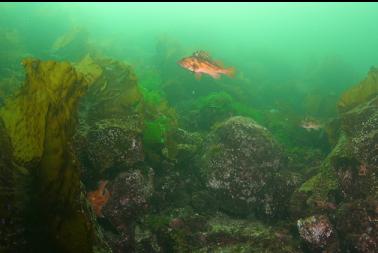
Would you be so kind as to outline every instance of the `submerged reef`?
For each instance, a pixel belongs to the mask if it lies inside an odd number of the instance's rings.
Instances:
[[[171,63],[188,52],[177,41],[164,37],[159,39],[152,65],[136,71],[133,65],[106,57],[92,48],[86,32],[78,27],[57,39],[51,49],[55,59],[66,59],[71,61],[45,61],[34,58],[23,59],[25,82],[14,66],[0,81],[0,252],[118,253],[129,252],[143,253],[188,252],[306,252],[375,252],[377,248],[378,188],[377,174],[378,162],[378,113],[377,68],[372,68],[365,79],[343,93],[337,104],[335,95],[319,96],[308,93],[301,108],[295,108],[295,99],[286,104],[267,89],[251,91],[248,77],[214,80],[207,77],[197,80]],[[308,130],[301,123],[307,112],[322,116],[322,123]],[[10,53],[19,55],[22,50],[17,33],[10,33],[2,43],[9,46],[16,42]],[[258,97],[262,94],[271,98],[272,105]],[[150,75],[140,82],[136,72]],[[13,65],[5,57],[0,64]],[[284,86],[279,90],[288,93]]]
[[[319,168],[319,172],[304,183],[292,196],[292,215],[297,218],[312,215],[326,215],[335,235],[334,243],[330,245],[324,239],[315,244],[309,241],[309,231],[300,235],[304,240],[310,243],[310,247],[319,247],[331,252],[373,252],[378,246],[376,221],[377,217],[377,191],[378,183],[376,174],[378,166],[377,151],[377,125],[378,97],[370,88],[375,79],[372,77],[375,73],[373,68],[365,80],[345,93],[340,99],[339,106],[340,135],[337,144]]]

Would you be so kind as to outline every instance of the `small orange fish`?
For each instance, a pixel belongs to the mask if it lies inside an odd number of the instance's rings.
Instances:
[[[110,192],[105,188],[108,182],[109,181],[105,181],[101,180],[99,183],[99,186],[97,190],[90,192],[87,195],[87,197],[92,206],[93,209],[98,217],[103,217],[102,212],[101,212],[103,207],[108,201],[110,197]]]
[[[207,52],[203,51],[196,51],[192,56],[184,58],[177,63],[185,69],[187,69],[195,74],[197,80],[199,80],[202,74],[207,74],[216,79],[220,78],[220,74],[224,74],[230,77],[234,77],[235,73],[235,68],[231,67],[227,68],[222,67],[220,63],[212,60],[210,56]]]

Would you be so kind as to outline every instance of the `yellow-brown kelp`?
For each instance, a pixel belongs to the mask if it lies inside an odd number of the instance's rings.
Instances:
[[[369,72],[366,78],[359,83],[359,84],[352,87],[350,89],[343,93],[338,103],[338,108],[340,112],[344,112],[362,103],[367,101],[371,98],[378,94],[378,68],[372,67]]]
[[[82,74],[78,73],[72,65],[66,62],[42,61],[34,59],[28,59],[23,61],[26,72],[26,79],[24,87],[14,98],[8,100],[0,112],[14,149],[13,154],[17,163],[28,167],[36,185],[32,194],[34,198],[35,211],[33,219],[40,223],[42,234],[37,236],[42,244],[37,246],[39,250],[50,250],[50,252],[93,252],[93,246],[97,241],[94,222],[88,215],[87,204],[83,195],[77,161],[71,151],[70,142],[75,129],[76,110],[79,99],[85,92],[88,84]],[[42,245],[49,242],[48,246]]]

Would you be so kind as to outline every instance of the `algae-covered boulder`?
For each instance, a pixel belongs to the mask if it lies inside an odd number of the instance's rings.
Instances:
[[[211,216],[205,216],[186,209],[175,209],[168,213],[161,213],[158,215],[147,215],[138,230],[137,239],[138,252],[188,252],[203,253],[207,252],[230,253],[238,252],[249,253],[257,253],[264,252],[271,253],[282,252],[300,253],[299,244],[286,227],[274,227],[265,225],[259,221],[251,219],[234,219],[224,214],[216,212],[212,213]]]
[[[121,173],[113,180],[109,183],[109,190],[111,193],[110,201],[104,206],[103,213],[106,218],[110,221],[116,232],[108,231],[106,235],[113,252],[134,252],[135,242],[135,227],[136,223],[149,208],[149,199],[153,192],[153,179],[154,173],[152,169],[151,169],[144,173],[140,170],[135,170]]]
[[[137,163],[144,160],[144,150],[142,147],[142,133],[144,125],[143,105],[142,98],[134,71],[129,65],[118,61],[97,58],[87,55],[82,61],[75,65],[78,70],[89,84],[88,92],[81,102],[79,111],[80,117],[80,126],[75,136],[75,149],[83,166],[84,181],[94,183],[112,173],[123,171]]]
[[[336,233],[334,228],[327,217],[323,215],[318,216],[313,216],[303,219],[298,220],[297,223],[298,230],[301,238],[308,246],[311,250],[315,250],[316,253],[318,249],[324,252],[338,252],[338,242],[336,237]]]
[[[299,243],[294,238],[288,229],[283,227],[283,228],[267,226],[260,222],[255,220],[241,219],[233,219],[227,216],[218,213],[208,220],[208,225],[209,229],[197,235],[197,244],[199,244],[199,248],[190,252],[204,253],[206,252],[229,253],[237,252],[246,253],[252,253],[265,252],[269,253],[280,252],[293,252],[291,253],[301,252],[299,248]]]
[[[204,150],[201,159],[201,169],[204,176],[210,189],[214,190],[222,204],[221,209],[233,213],[246,215],[256,208],[264,198],[269,198],[272,200],[265,206],[267,213],[274,212],[274,200],[272,193],[269,189],[274,190],[274,179],[275,173],[281,170],[284,164],[284,161],[280,146],[273,138],[269,131],[248,118],[237,116],[227,120],[215,128],[209,135],[205,141]]]
[[[290,211],[292,218],[297,219],[315,214],[334,213],[341,196],[340,188],[338,180],[344,172],[348,170],[348,165],[351,161],[349,157],[350,155],[350,147],[347,139],[345,135],[340,137],[340,138],[338,143],[331,152],[324,160],[320,166],[315,170],[315,174],[305,181],[293,194],[290,201]]]
[[[82,133],[84,135],[76,134],[75,148],[84,169],[83,174],[85,182],[91,181],[94,182],[111,174],[115,174],[119,172],[123,171],[144,160],[144,150],[142,144],[142,139],[140,125],[141,121],[134,118],[127,120],[125,116],[125,119],[106,119],[100,120],[89,127],[86,131]]]
[[[370,197],[363,200],[358,200],[353,202],[341,204],[336,214],[336,227],[339,232],[340,239],[343,243],[343,252],[346,252],[350,250],[355,250],[362,253],[373,252],[377,249],[378,243],[378,229],[374,223],[378,218],[378,214],[377,210],[378,204],[378,198]]]
[[[80,183],[80,176],[78,163],[72,151],[71,141],[75,128],[77,107],[79,99],[84,93],[87,87],[87,83],[80,74],[78,74],[72,65],[66,62],[42,61],[34,59],[28,59],[23,62],[26,72],[26,81],[21,91],[13,98],[8,100],[0,113],[14,149],[13,155],[17,163],[28,166],[32,183],[31,201],[29,206],[31,219],[30,232],[32,249],[36,252],[91,252],[96,248],[106,250],[106,245],[103,241],[96,227],[95,221],[91,218],[91,209],[87,208],[87,201]]]
[[[345,252],[374,252],[377,246],[377,228],[372,223],[377,215],[378,182],[376,177],[378,166],[378,155],[377,151],[378,135],[378,97],[375,90],[376,84],[376,70],[372,69],[367,78],[354,88],[344,94],[339,105],[340,134],[337,144],[319,168],[318,173],[306,181],[293,195],[291,201],[292,206],[291,210],[294,217],[306,217],[310,215],[327,215],[334,218],[329,221],[340,237],[340,251]]]
[[[377,173],[378,163],[378,151],[377,153],[378,143],[378,96],[375,96],[374,98],[346,112],[341,115],[342,129],[348,134],[350,141],[352,155],[355,160],[355,173],[359,175],[359,178],[364,179],[370,178],[370,182],[375,177],[374,174]]]
[[[372,67],[369,72],[367,77],[363,80],[357,85],[350,88],[350,89],[343,93],[338,103],[338,109],[342,112],[352,109],[354,107],[367,101],[374,96],[378,94],[378,68]]]

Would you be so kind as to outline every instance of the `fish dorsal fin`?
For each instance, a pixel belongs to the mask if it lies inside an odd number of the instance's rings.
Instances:
[[[224,66],[223,62],[219,60],[214,60],[216,61],[212,61],[213,63],[219,67],[225,68],[224,67]]]
[[[195,52],[194,51],[193,56],[199,58],[206,60],[211,60],[211,57],[209,53],[205,51],[201,50],[199,50]]]

